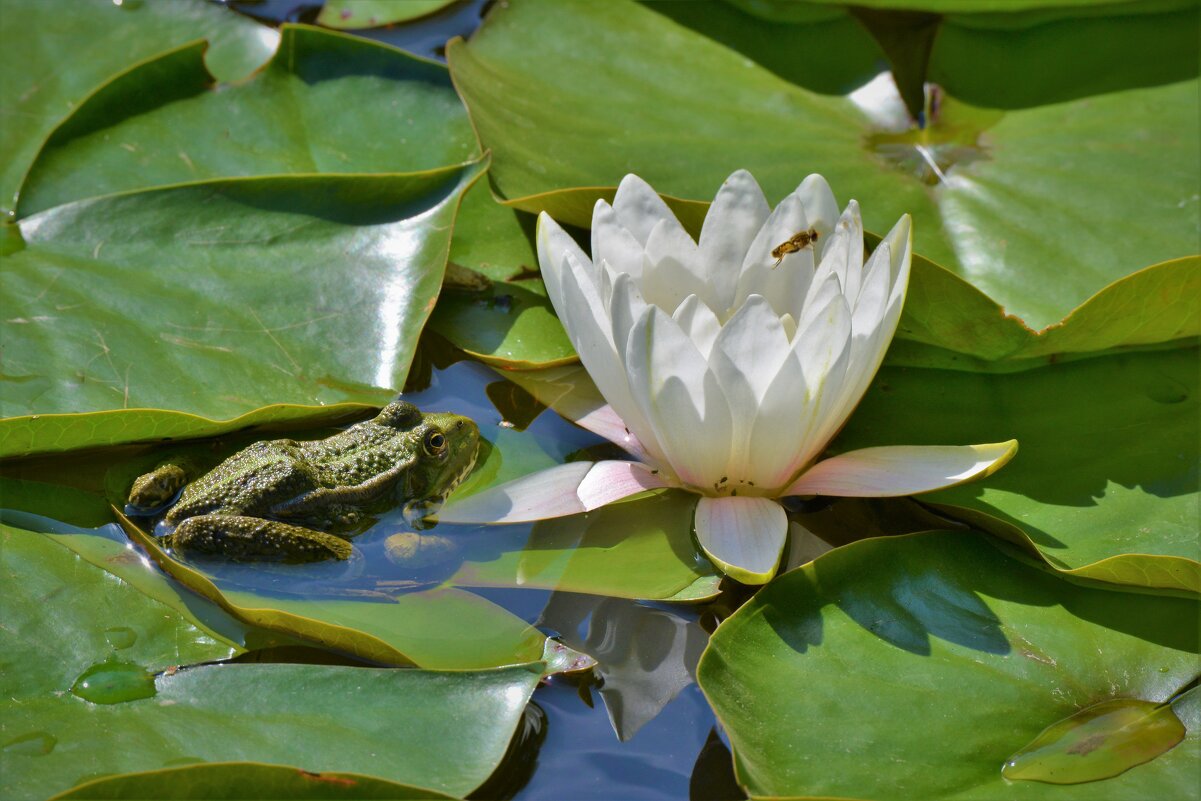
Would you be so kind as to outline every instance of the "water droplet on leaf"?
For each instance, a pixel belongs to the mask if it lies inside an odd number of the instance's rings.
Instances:
[[[119,627],[112,627],[105,630],[105,636],[110,645],[115,649],[119,650],[128,648],[135,644],[137,639],[137,635],[135,631],[128,627],[121,626]]]
[[[116,661],[106,661],[92,666],[83,672],[71,687],[71,692],[79,697],[96,704],[112,704],[152,697],[157,692],[153,675],[141,666],[133,663]]]
[[[56,746],[57,740],[53,735],[42,731],[38,731],[19,736],[9,741],[2,747],[5,752],[25,756],[43,756],[49,754]]]

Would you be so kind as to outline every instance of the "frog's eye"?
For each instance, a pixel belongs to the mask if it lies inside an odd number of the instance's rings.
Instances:
[[[423,439],[423,446],[426,453],[431,456],[440,456],[446,451],[447,443],[445,435],[440,431],[434,429],[427,431]]]

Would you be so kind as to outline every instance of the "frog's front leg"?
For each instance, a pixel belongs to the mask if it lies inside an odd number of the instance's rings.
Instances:
[[[126,514],[146,515],[155,514],[168,504],[189,481],[187,468],[180,463],[168,462],[160,465],[152,471],[137,478],[132,485],[128,498]]]
[[[313,562],[331,559],[345,560],[351,555],[352,547],[348,541],[327,533],[285,523],[248,516],[209,514],[187,518],[163,539],[168,546],[183,554],[200,554],[220,556],[235,561],[265,561],[294,563]]]

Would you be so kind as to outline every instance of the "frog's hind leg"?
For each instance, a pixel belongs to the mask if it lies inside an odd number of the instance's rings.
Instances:
[[[352,547],[348,541],[330,534],[290,524],[248,516],[208,514],[185,519],[166,539],[168,545],[179,553],[213,555],[236,561],[251,561],[301,563],[332,559],[345,560],[351,555]]]

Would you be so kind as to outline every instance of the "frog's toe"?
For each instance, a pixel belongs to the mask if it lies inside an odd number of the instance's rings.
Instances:
[[[399,532],[386,538],[384,545],[385,556],[393,563],[406,568],[419,569],[445,563],[460,556],[460,546],[451,539],[440,535],[415,532]]]
[[[224,515],[206,515],[186,519],[169,536],[169,546],[181,554],[198,554],[218,556],[237,561],[267,561],[293,563],[317,562],[332,559],[344,560],[349,558],[353,549],[350,542],[330,534],[284,523],[246,516]]]

